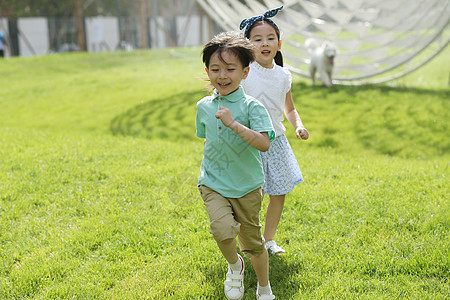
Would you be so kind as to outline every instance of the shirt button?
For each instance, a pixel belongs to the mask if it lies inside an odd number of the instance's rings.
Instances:
[[[223,97],[221,97],[220,100],[223,100]]]
[[[223,128],[221,127],[220,125],[218,128],[219,130]]]

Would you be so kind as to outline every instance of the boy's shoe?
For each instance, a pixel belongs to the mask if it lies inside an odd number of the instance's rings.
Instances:
[[[230,300],[241,300],[244,294],[244,273],[245,267],[244,262],[239,256],[239,260],[240,258],[242,262],[242,270],[239,272],[233,272],[229,266],[228,270],[224,284],[224,290],[226,298]]]
[[[275,299],[275,297],[272,293],[270,294],[264,294],[260,295],[257,290],[256,295],[257,300],[271,300]]]
[[[268,250],[270,254],[275,255],[283,255],[285,254],[285,250],[279,246],[277,245],[275,241],[272,240],[265,243],[265,245],[266,249]]]

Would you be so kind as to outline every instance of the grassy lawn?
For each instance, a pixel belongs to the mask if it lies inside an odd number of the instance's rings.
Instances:
[[[195,137],[195,103],[207,93],[199,48],[97,54],[73,54],[0,60],[0,299],[222,299],[226,264],[209,232],[208,218],[196,186],[204,142]],[[296,106],[311,136],[308,141],[297,141],[290,127],[287,132],[305,179],[287,198],[277,237],[288,252],[284,257],[270,257],[271,284],[277,299],[448,299],[450,293],[449,234],[449,125],[450,93],[449,82],[450,48],[446,50],[428,65],[406,77],[385,85],[353,87],[349,86],[311,87],[309,81],[296,77],[292,89]],[[256,277],[247,258],[245,299],[255,299]]]

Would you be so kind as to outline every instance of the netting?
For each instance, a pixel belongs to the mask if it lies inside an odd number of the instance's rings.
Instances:
[[[283,46],[282,51],[287,65],[293,72],[306,77],[310,76],[308,70],[309,53],[305,45],[305,40],[311,37],[320,41],[327,40],[333,42],[338,48],[333,75],[333,83],[346,84],[380,83],[401,77],[419,68],[429,61],[446,47],[450,40],[450,0],[336,0],[259,0],[196,0],[206,12],[225,30],[237,30],[241,20],[251,16],[260,15],[269,9],[283,5],[284,7],[273,20],[277,23],[282,32]]]

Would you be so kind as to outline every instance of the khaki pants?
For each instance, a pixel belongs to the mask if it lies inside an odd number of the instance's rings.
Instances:
[[[199,190],[210,218],[210,232],[213,236],[216,242],[221,242],[227,239],[235,239],[238,235],[239,248],[247,257],[258,256],[265,251],[264,242],[265,242],[261,232],[261,226],[259,217],[263,195],[261,187],[239,198],[229,198],[225,197],[211,189],[205,186],[199,186]]]

